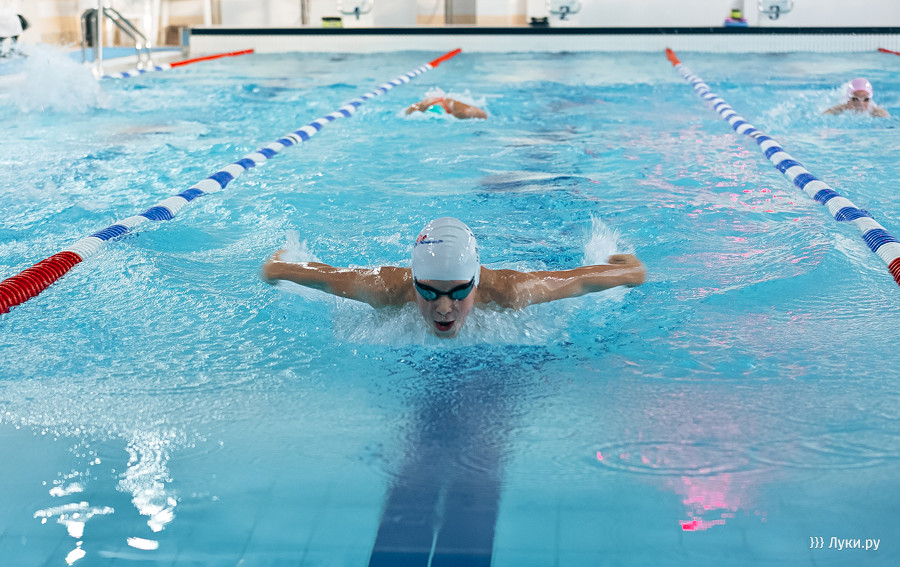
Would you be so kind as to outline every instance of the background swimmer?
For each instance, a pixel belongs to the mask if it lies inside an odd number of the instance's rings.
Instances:
[[[858,113],[868,113],[876,117],[886,117],[890,116],[888,112],[874,103],[872,86],[870,82],[863,78],[857,78],[850,81],[846,86],[845,99],[844,103],[834,106],[824,111],[827,114],[839,114],[845,111],[852,111]]]
[[[464,103],[452,98],[441,96],[433,96],[425,99],[410,106],[406,110],[406,114],[408,115],[416,111],[441,110],[460,119],[468,119],[472,118],[487,119],[487,115],[485,111],[475,106]]]
[[[278,250],[262,267],[263,280],[271,284],[285,280],[378,307],[393,306],[415,303],[434,335],[443,338],[456,337],[474,306],[521,309],[529,305],[592,293],[619,286],[633,287],[644,283],[645,267],[633,254],[618,254],[608,257],[609,264],[584,266],[568,270],[524,272],[506,269],[492,270],[481,266],[476,239],[469,228],[459,220],[451,217],[444,217],[435,220],[424,227],[415,240],[410,268],[387,266],[371,269],[340,268],[317,262],[292,263],[281,259],[286,250]]]

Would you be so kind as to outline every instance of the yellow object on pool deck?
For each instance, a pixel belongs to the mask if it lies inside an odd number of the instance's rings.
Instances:
[[[322,28],[342,28],[342,21],[341,17],[322,17]]]

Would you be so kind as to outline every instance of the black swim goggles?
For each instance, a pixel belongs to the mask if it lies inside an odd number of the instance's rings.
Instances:
[[[414,278],[414,286],[419,295],[428,301],[434,301],[442,296],[446,296],[455,301],[459,301],[465,299],[471,292],[475,284],[474,276],[468,283],[457,286],[447,291],[441,291],[421,283]]]

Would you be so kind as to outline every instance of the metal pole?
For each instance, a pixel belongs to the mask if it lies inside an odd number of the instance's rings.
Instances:
[[[96,28],[95,33],[94,56],[94,75],[98,77],[103,77],[102,65],[102,61],[104,18],[105,16],[104,11],[103,0],[98,0],[97,5]]]

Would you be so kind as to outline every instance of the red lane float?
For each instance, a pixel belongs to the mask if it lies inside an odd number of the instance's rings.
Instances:
[[[45,259],[16,275],[0,282],[0,313],[7,313],[11,307],[23,303],[40,293],[64,275],[73,267],[83,260],[76,252],[63,251]]]
[[[212,60],[227,57],[237,56],[254,53],[253,49],[244,50],[199,57],[169,63],[168,65],[173,68],[198,62]]]

